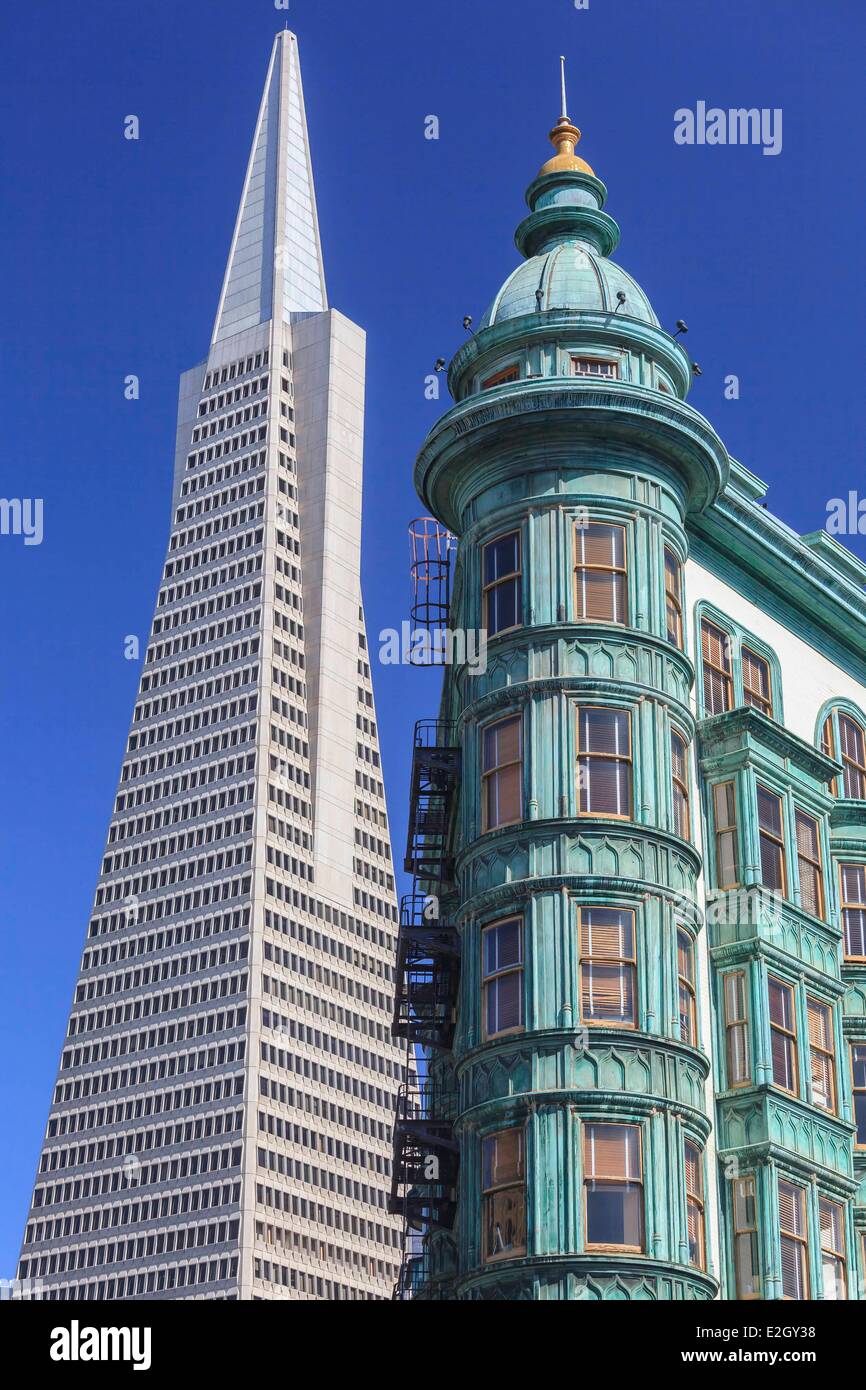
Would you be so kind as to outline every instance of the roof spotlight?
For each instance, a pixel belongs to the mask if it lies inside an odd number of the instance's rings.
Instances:
[[[542,288],[538,288],[535,292],[536,308],[538,312],[541,312],[544,298],[544,291]]]
[[[699,364],[693,361],[692,366],[692,372],[694,376],[698,377],[702,375],[702,370]]]
[[[434,369],[437,373],[443,371],[446,365],[445,358],[440,357],[435,360]]]
[[[679,336],[680,334],[688,332],[688,325],[681,319],[676,320],[676,332],[672,335],[675,337]]]
[[[471,328],[473,321],[472,316],[466,315],[463,319],[463,326],[464,330],[468,330]]]
[[[626,302],[626,294],[622,289],[616,292],[617,306],[613,313],[618,312],[619,308],[623,306]]]

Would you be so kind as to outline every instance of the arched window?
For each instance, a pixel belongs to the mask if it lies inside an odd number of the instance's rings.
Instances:
[[[834,794],[845,799],[866,800],[866,723],[859,711],[841,705],[827,709],[820,723],[820,744],[823,754],[842,764],[843,774],[833,784]]]

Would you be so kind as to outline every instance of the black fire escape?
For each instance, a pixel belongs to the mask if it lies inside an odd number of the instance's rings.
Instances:
[[[400,1089],[394,1123],[394,1148],[390,1210],[403,1216],[403,1260],[394,1295],[396,1299],[431,1296],[424,1288],[426,1254],[424,1237],[434,1230],[450,1230],[455,1220],[458,1146],[453,1134],[454,1098],[448,1067],[440,1060],[453,1043],[459,975],[459,936],[445,906],[453,889],[453,862],[450,850],[452,821],[460,777],[461,754],[455,726],[445,720],[424,720],[415,725],[405,870],[414,877],[414,890],[402,898],[396,964],[393,1034],[406,1040],[406,1081]],[[412,523],[412,617],[415,627],[425,628],[431,636],[448,625],[452,538],[431,518]]]

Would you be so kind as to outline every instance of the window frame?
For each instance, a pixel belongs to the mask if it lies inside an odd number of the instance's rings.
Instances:
[[[774,974],[767,972],[767,1011],[771,1045],[770,1053],[771,1085],[786,1094],[799,1098],[801,1094],[801,1085],[799,1067],[800,1062],[797,1029],[797,993],[796,986]],[[793,1090],[776,1080],[772,1044],[774,1031],[778,1033],[787,1040],[786,1045],[790,1050],[788,1055],[792,1059],[790,1068],[795,1084]],[[791,1011],[792,1026],[790,1029],[773,1021],[770,1003],[770,984],[776,984],[789,995],[791,1002]]]
[[[748,991],[749,979],[747,970],[740,967],[724,972],[721,977],[722,987],[723,1015],[725,1035],[725,1060],[727,1088],[734,1089],[752,1085],[752,1055],[749,1010],[749,996]],[[732,1052],[731,1041],[737,1030],[742,1030],[745,1041],[746,1076],[739,1080],[731,1080],[736,1070],[732,1063]],[[729,1014],[729,996],[728,981],[737,978],[742,981],[742,994],[743,1012],[742,1017],[731,1018]]]
[[[706,1271],[706,1234],[704,1152],[693,1139],[684,1139],[683,1148],[684,1184],[686,1200],[686,1243],[690,1248],[689,1229],[689,1212],[693,1206],[697,1211],[699,1235],[699,1260],[692,1260],[690,1249],[688,1260],[689,1266],[700,1271]],[[694,1153],[693,1165],[698,1177],[699,1190],[691,1191],[689,1187],[689,1149]]]
[[[494,372],[491,376],[479,381],[479,391],[491,389],[499,385],[508,384],[521,379],[520,361],[516,361]]]
[[[838,1114],[838,1087],[836,1071],[835,1020],[832,1004],[818,998],[814,995],[807,993],[806,997],[809,1055],[810,1095],[812,1104],[826,1113],[834,1115]],[[825,1105],[815,1098],[815,1081],[814,1062],[816,1057],[822,1058],[829,1077],[830,1089],[830,1105]],[[821,1010],[825,1012],[829,1041],[829,1047],[812,1042],[811,1020],[813,1010]]]
[[[498,534],[483,543],[481,547],[481,586],[483,627],[488,639],[517,631],[524,626],[523,599],[523,541],[522,530],[519,526]],[[486,562],[486,555],[489,548],[516,536],[518,568],[489,582],[485,582]],[[519,620],[507,627],[498,628],[493,632],[490,627],[490,596],[492,592],[506,584],[513,584],[515,589],[515,611],[519,616]]]
[[[734,679],[733,636],[711,618],[704,614],[700,618],[699,630],[701,657],[701,671],[702,675],[701,690],[703,717],[712,717],[729,712],[736,707]],[[714,629],[720,636],[729,655],[727,667],[719,667],[704,654],[704,632],[710,628]],[[708,708],[706,674],[708,670],[721,678],[726,692],[726,701],[722,710],[712,711]]]
[[[826,893],[825,889],[822,844],[822,829],[820,820],[795,802],[794,807],[795,852],[797,864],[797,883],[801,909],[820,920],[826,920]],[[802,866],[804,861],[814,869],[817,887],[818,911],[814,913],[804,905]],[[801,852],[798,832],[798,823],[799,817],[809,821],[815,826],[815,840],[817,848],[817,859],[813,860]]]
[[[675,943],[677,958],[676,962],[678,991],[677,996],[677,1015],[678,1041],[696,1048],[699,1046],[697,1006],[697,967],[695,941],[683,925],[677,925]],[[691,978],[682,974],[681,966],[682,957],[680,947],[681,939],[687,943],[688,951],[688,958],[691,968]],[[683,991],[688,998],[689,1037],[684,1037],[682,1031],[683,1013],[681,1004]]]
[[[773,691],[773,672],[770,660],[759,652],[746,640],[740,640],[740,657],[743,691],[743,704],[753,708],[757,708],[769,718],[774,718]],[[751,686],[747,686],[745,676],[746,665],[745,658],[746,653],[757,662],[766,667],[769,695],[765,698]]]
[[[578,623],[589,623],[608,624],[618,627],[628,627],[630,611],[629,574],[629,529],[625,523],[600,517],[587,516],[579,520],[575,519],[572,524],[573,567],[572,597],[574,621]],[[580,575],[587,572],[621,576],[624,614],[622,618],[595,618],[580,611],[579,595],[580,591]],[[607,527],[622,532],[622,548],[623,564],[619,566],[611,564],[602,565],[581,561],[579,554],[579,537],[593,526]]]
[[[595,819],[611,819],[630,823],[633,819],[634,805],[634,772],[632,710],[627,706],[600,705],[588,703],[575,703],[577,755],[576,761],[577,779],[577,816]],[[583,758],[587,760],[587,766],[591,761],[606,760],[626,764],[628,771],[628,813],[584,810],[581,804],[582,798],[581,773]],[[581,744],[581,717],[583,712],[593,710],[626,715],[628,738],[628,755],[583,750]]]
[[[840,861],[838,866],[839,870],[839,898],[843,932],[843,959],[854,962],[866,961],[866,952],[862,955],[848,954],[848,933],[847,912],[852,911],[863,911],[866,916],[866,865],[850,861]],[[856,870],[862,875],[863,883],[863,900],[856,902],[847,900],[845,885],[845,870]],[[862,932],[864,944],[866,947],[866,925]]]
[[[588,1252],[602,1252],[634,1255],[646,1253],[646,1197],[644,1181],[644,1151],[643,1128],[640,1122],[600,1119],[583,1121],[581,1125],[582,1153],[582,1166],[584,1249]],[[589,1238],[588,1192],[590,1181],[617,1187],[637,1186],[639,1190],[639,1206],[641,1243],[637,1245],[591,1242]],[[591,1129],[613,1127],[636,1131],[639,1179],[599,1179],[589,1172],[587,1157],[587,1137]]]
[[[738,800],[736,779],[732,777],[712,783],[710,788],[713,822],[714,854],[714,862],[716,886],[719,891],[731,891],[742,886],[740,875],[741,865],[740,840],[738,818]],[[734,851],[734,881],[726,883],[722,881],[720,842],[723,835],[733,834]],[[718,821],[717,798],[716,791],[729,786],[732,792],[731,801],[733,809],[733,821],[721,826]]]
[[[754,708],[780,724],[784,721],[781,669],[775,652],[768,644],[709,603],[700,600],[695,606],[695,629],[696,667],[700,674],[701,718],[711,718],[733,710]],[[711,714],[706,702],[706,688],[705,667],[724,677],[726,673],[715,664],[706,660],[703,648],[703,630],[705,625],[715,629],[726,640],[730,663],[730,704],[716,715]],[[744,651],[768,667],[769,697],[763,702],[753,687],[745,685]],[[748,699],[748,693],[758,698]]]
[[[732,1245],[734,1282],[737,1301],[751,1301],[762,1300],[761,1258],[758,1201],[758,1187],[756,1174],[748,1173],[734,1179],[731,1188],[732,1225],[733,1241]],[[738,1243],[744,1237],[749,1237],[753,1280],[757,1286],[755,1292],[743,1294],[740,1274],[740,1263],[738,1257]],[[753,1213],[753,1223],[740,1225],[738,1221],[738,1196],[737,1189],[746,1185],[752,1190],[742,1197],[743,1210],[747,1212],[747,1202],[751,1201]]]
[[[480,936],[481,959],[480,972],[481,983],[482,1035],[485,1042],[524,1032],[526,1026],[524,989],[525,979],[524,932],[524,918],[520,913],[483,924]],[[491,985],[498,985],[499,981],[513,974],[519,975],[520,1022],[512,1027],[491,1032],[488,1028],[488,990]],[[491,972],[486,970],[486,941],[488,933],[515,922],[518,927],[519,959],[516,964],[501,967]]]
[[[481,1253],[483,1266],[508,1259],[524,1258],[528,1250],[527,1214],[526,1134],[525,1125],[515,1125],[481,1136]],[[488,1206],[496,1194],[520,1190],[522,1197],[523,1227],[523,1247],[492,1254],[487,1254]],[[507,1134],[519,1134],[519,1181],[494,1183],[489,1187],[485,1186],[485,1145],[498,1140]]]
[[[591,379],[608,380],[621,380],[620,359],[571,352],[569,356],[571,368],[570,375],[587,377]],[[585,363],[591,365],[609,367],[612,371],[598,372],[588,372],[579,370],[577,363]]]
[[[639,1027],[638,973],[637,956],[637,926],[636,913],[634,909],[599,903],[578,904],[578,919],[577,923],[578,937],[578,992],[580,1020],[589,1027],[604,1027],[634,1030]],[[631,1021],[592,1018],[587,1015],[584,1009],[583,971],[585,962],[611,965],[616,964],[631,970],[632,1008],[633,1017]],[[628,913],[631,919],[633,957],[622,956],[616,960],[584,954],[583,942],[584,936],[584,913],[597,910]]]
[[[855,1056],[855,1051],[859,1048],[863,1050],[864,1055],[862,1064],[866,1069],[866,1041],[860,1040],[851,1040],[849,1044],[849,1057],[851,1072],[852,1094],[852,1114],[855,1125],[854,1144],[855,1150],[862,1151],[866,1150],[866,1071],[864,1071],[864,1084],[860,1086],[856,1085]],[[857,1098],[861,1094],[864,1098],[864,1133],[862,1143],[859,1134],[860,1127],[857,1121]]]
[[[678,554],[670,544],[665,543],[663,550],[663,573],[665,596],[665,621],[666,639],[669,645],[680,651],[684,651],[683,575],[683,566]],[[677,580],[676,592],[668,586],[668,556],[673,559]],[[669,611],[669,602],[673,607],[676,617],[676,640],[672,640],[668,621]]]
[[[480,781],[482,834],[521,823],[524,818],[524,798],[523,775],[524,762],[523,717],[519,712],[500,716],[481,726],[480,730],[481,742],[480,755],[481,768]],[[518,814],[514,819],[506,821],[497,821],[495,825],[488,824],[488,801],[487,788],[489,780],[500,773],[505,769],[514,766],[519,767],[520,771],[518,786]],[[517,758],[505,763],[499,763],[489,768],[484,767],[487,734],[497,727],[515,721],[518,728],[518,753]]]
[[[783,1292],[782,1301],[808,1301],[810,1296],[810,1255],[807,1192],[805,1187],[780,1176],[778,1180],[780,1252],[785,1239],[798,1248],[801,1277],[801,1286],[804,1291],[803,1300],[797,1300]],[[802,1228],[802,1233],[786,1230],[782,1223],[782,1214],[781,1191],[783,1185],[798,1194]],[[783,1276],[784,1263],[780,1268]]]
[[[818,1229],[823,1297],[827,1301],[848,1301],[848,1269],[845,1224],[845,1205],[819,1192],[818,1197]],[[839,1231],[841,1239],[841,1249],[826,1245],[824,1239],[824,1226],[821,1219],[822,1207],[832,1207],[839,1215]],[[827,1288],[825,1276],[825,1264],[829,1258],[841,1271],[841,1282],[844,1293],[843,1299],[827,1299]]]
[[[689,744],[685,736],[678,729],[671,727],[670,732],[672,814],[674,833],[688,843],[692,843],[692,828],[689,774]],[[681,744],[683,774],[681,779],[677,773],[677,759],[675,749],[675,739]],[[685,833],[678,821],[677,808],[679,804],[681,811],[681,816],[684,821]]]
[[[866,800],[866,727],[846,709],[836,710],[839,759],[843,767],[841,782],[844,795],[842,799],[862,801]],[[847,721],[858,733],[863,745],[863,763],[859,763],[844,750],[841,725],[843,720]],[[854,773],[859,779],[862,790],[860,795],[854,796],[849,795],[847,784],[849,767],[854,769]]]
[[[790,888],[788,870],[788,857],[786,841],[786,796],[776,791],[755,779],[755,824],[758,836],[759,865],[761,869],[761,886],[772,892],[780,892],[786,900],[790,900]],[[764,837],[781,852],[781,888],[776,888],[772,885],[763,882],[763,864],[761,852]],[[762,792],[778,803],[780,830],[778,834],[761,825],[759,799]]]

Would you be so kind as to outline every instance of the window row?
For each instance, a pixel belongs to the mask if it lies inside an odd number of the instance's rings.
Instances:
[[[637,982],[638,976],[635,912],[629,909],[603,906],[580,906],[577,921],[580,1018],[583,1024],[633,1028],[639,1027]],[[487,1040],[521,1030],[525,1027],[524,922],[518,915],[485,926],[481,933],[483,1034]],[[680,1040],[692,1046],[698,1045],[695,943],[689,932],[680,926],[676,931],[678,1030]]]
[[[817,1200],[817,1234],[820,1245],[821,1292],[811,1292],[809,1194],[806,1188],[780,1176],[778,1182],[778,1243],[782,1298],[786,1300],[809,1300],[814,1297],[837,1301],[848,1299],[848,1267],[845,1233],[845,1210],[844,1205],[819,1193]],[[732,1226],[736,1297],[741,1300],[762,1299],[760,1229],[756,1178],[751,1175],[735,1179],[732,1185]]]
[[[573,620],[628,625],[629,617],[627,532],[624,525],[580,518],[573,527]],[[523,624],[523,575],[521,530],[515,529],[486,543],[482,550],[482,591],[483,623],[489,637],[516,629]],[[683,645],[683,592],[681,563],[673,548],[664,546],[665,619],[667,640],[681,650]]]
[[[646,1252],[646,1232],[642,1127],[632,1123],[583,1123],[582,1128],[583,1177],[583,1219],[586,1250],[637,1254]],[[487,1136],[482,1142],[483,1259],[486,1263],[523,1256],[527,1253],[527,1226],[525,1129],[512,1128]],[[683,1196],[686,1214],[689,1264],[700,1271],[706,1269],[704,1156],[702,1150],[688,1138],[683,1143]]]
[[[803,1014],[799,1011],[797,986],[769,973],[766,984],[770,1040],[770,1072],[773,1085],[793,1096],[800,1097],[802,1093],[800,1054],[801,1032],[806,1031],[808,1094],[802,1098],[831,1113],[838,1113],[838,1099],[834,1015],[832,1004],[805,990]],[[727,1084],[731,1088],[751,1085],[754,1081],[750,1030],[748,980],[745,970],[732,970],[722,976],[722,994]]]
[[[631,711],[604,706],[580,706],[577,710],[577,799],[580,814],[627,820],[633,818],[633,785]],[[482,728],[481,779],[482,830],[488,831],[524,820],[522,716],[511,714]],[[687,741],[678,731],[670,731],[671,784],[670,788],[674,832],[683,839],[691,840],[690,786]]]

